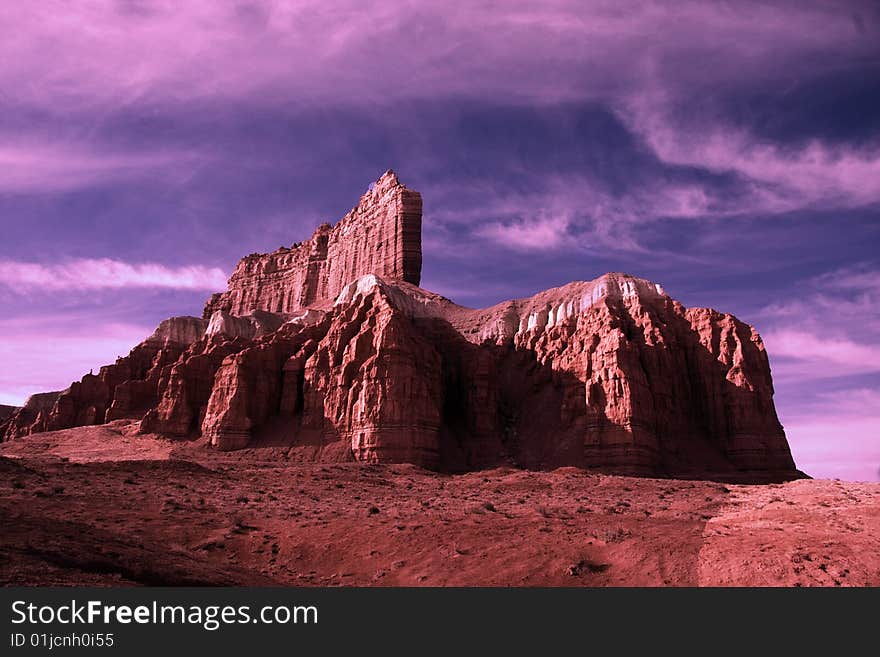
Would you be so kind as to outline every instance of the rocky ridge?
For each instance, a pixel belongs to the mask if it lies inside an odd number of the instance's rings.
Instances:
[[[125,418],[141,419],[141,432],[180,438],[199,437],[220,450],[282,445],[289,457],[311,460],[404,462],[453,472],[506,464],[535,469],[570,465],[623,473],[729,477],[753,481],[799,477],[776,414],[768,358],[758,332],[729,314],[681,305],[655,283],[617,272],[481,309],[467,309],[417,286],[420,274],[421,199],[388,171],[334,229],[324,224],[307,244],[241,260],[230,280],[229,290],[208,300],[203,318],[185,317],[169,319],[127,356],[72,385],[68,390],[33,399],[0,425],[4,438]]]
[[[0,405],[0,423],[6,420],[19,410],[19,407],[7,405]]]

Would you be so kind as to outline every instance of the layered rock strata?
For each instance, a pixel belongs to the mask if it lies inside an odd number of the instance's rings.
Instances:
[[[234,315],[242,315],[258,310],[280,313],[292,313],[334,299],[346,284],[366,274],[374,273],[390,281],[405,281],[418,286],[421,273],[421,195],[401,183],[394,172],[389,170],[373,184],[351,211],[333,227],[326,223],[319,226],[308,241],[281,248],[270,254],[252,254],[239,261],[230,279],[228,292],[211,296],[202,315],[208,320],[216,310],[226,311]]]
[[[686,308],[654,283],[624,274],[608,274],[479,310],[465,308],[407,282],[406,250],[366,263],[349,259],[341,271],[358,271],[362,266],[395,273],[390,279],[372,272],[345,282],[331,265],[310,285],[308,267],[272,279],[271,256],[246,276],[237,269],[228,292],[211,299],[207,318],[173,318],[124,358],[62,391],[31,401],[0,425],[6,439],[29,433],[129,417],[141,420],[141,431],[182,438],[199,436],[220,450],[282,445],[289,458],[342,458],[372,462],[404,462],[454,471],[506,464],[537,469],[568,465],[628,473],[736,477],[750,481],[798,477],[773,401],[773,388],[766,351],[757,332],[731,315],[704,308]],[[415,198],[388,173],[335,230],[352,245],[372,244],[377,254],[401,224],[401,199]],[[388,220],[379,242],[356,232],[357,217],[375,207]]]

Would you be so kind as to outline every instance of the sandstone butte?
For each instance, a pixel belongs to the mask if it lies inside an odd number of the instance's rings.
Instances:
[[[505,464],[523,468],[586,467],[616,473],[763,481],[799,478],[775,410],[769,361],[759,333],[733,316],[706,308],[686,308],[654,283],[622,273],[610,273],[483,309],[468,309],[420,287],[422,199],[388,170],[337,225],[322,224],[307,242],[241,259],[229,280],[228,290],[209,298],[202,317],[168,318],[128,355],[58,392],[35,395],[0,423],[1,439],[128,418],[140,420],[140,432],[180,439],[199,439],[220,450],[282,445],[302,460],[403,462],[446,471],[463,471]]]

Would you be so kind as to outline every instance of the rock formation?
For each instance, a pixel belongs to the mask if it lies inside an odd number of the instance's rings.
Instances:
[[[0,405],[0,423],[6,420],[19,410],[19,407],[12,406],[6,405]]]
[[[625,473],[740,477],[751,481],[798,477],[774,405],[769,363],[761,338],[754,329],[730,315],[703,308],[685,308],[655,283],[615,272],[476,311],[419,288],[421,199],[388,171],[336,227],[322,226],[307,244],[241,260],[230,280],[228,291],[210,298],[203,318],[172,318],[126,357],[58,393],[32,400],[0,425],[6,440],[28,433],[126,418],[141,419],[141,431],[181,438],[201,436],[206,443],[224,450],[283,444],[289,457],[411,463],[455,472],[503,463],[532,468],[572,465]]]
[[[157,392],[167,379],[167,373],[190,344],[200,339],[208,324],[203,320],[192,317],[177,317],[164,320],[152,335],[133,349],[128,356],[118,359],[115,364],[102,367],[97,375],[88,374],[65,390],[32,395],[21,409],[0,425],[0,438],[7,440],[20,435],[101,423],[116,419],[141,416],[157,402]]]
[[[242,315],[258,310],[289,314],[334,299],[346,284],[366,274],[374,273],[390,281],[400,280],[419,285],[421,269],[421,195],[406,188],[392,171],[388,171],[362,196],[359,203],[334,227],[322,223],[307,242],[296,244],[289,248],[282,247],[270,254],[252,254],[240,260],[232,275],[227,292],[212,296],[204,310],[205,320],[218,310],[227,311],[233,315]]]

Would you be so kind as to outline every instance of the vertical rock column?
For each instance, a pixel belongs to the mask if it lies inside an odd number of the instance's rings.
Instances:
[[[396,227],[396,235],[399,241],[395,249],[396,258],[395,265],[395,277],[417,286],[420,284],[420,279],[422,263],[421,238],[422,206],[421,195],[417,192],[401,187],[398,191],[399,196],[398,203]]]

